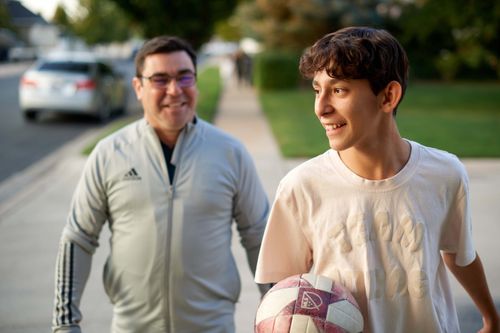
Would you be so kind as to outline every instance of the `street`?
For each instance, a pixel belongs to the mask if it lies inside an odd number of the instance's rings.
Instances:
[[[48,155],[69,141],[79,136],[86,131],[102,127],[106,123],[98,123],[92,118],[80,116],[58,115],[48,114],[38,121],[29,123],[24,120],[20,111],[18,101],[18,86],[21,75],[31,63],[0,63],[0,116],[2,120],[0,124],[0,183]],[[133,62],[120,60],[115,62],[118,70],[124,73],[129,89],[133,71]],[[131,89],[128,94],[129,100],[134,100]],[[133,112],[129,106],[125,114]]]

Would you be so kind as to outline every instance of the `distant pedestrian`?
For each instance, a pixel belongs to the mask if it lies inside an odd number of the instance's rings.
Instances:
[[[446,269],[450,270],[471,297],[483,318],[481,333],[500,332],[499,317],[492,299],[481,262],[472,242],[468,178],[464,167],[455,155],[402,138],[399,133],[395,118],[397,108],[405,93],[408,76],[408,60],[405,52],[397,40],[385,30],[360,27],[350,27],[325,35],[304,53],[300,61],[300,70],[306,78],[311,78],[315,97],[314,110],[325,131],[331,149],[292,170],[280,183],[270,215],[258,261],[256,281],[260,283],[273,283],[295,274],[310,272],[329,277],[350,289],[361,308],[365,324],[364,332],[387,333],[428,332],[461,332]]]
[[[104,287],[114,308],[111,332],[154,332],[189,333],[198,332],[235,333],[234,313],[240,292],[239,275],[231,250],[233,220],[246,252],[250,268],[254,271],[269,207],[266,196],[249,153],[239,141],[197,117],[195,111],[198,94],[196,83],[196,54],[186,42],[176,37],[160,36],[147,41],[138,52],[135,61],[137,71],[132,84],[144,111],[144,118],[131,124],[99,142],[90,156],[75,192],[67,222],[62,235],[57,261],[53,332],[80,332],[80,302],[91,267],[92,255],[98,245],[99,234],[106,223],[111,232],[110,244],[111,250],[104,269]],[[262,294],[267,289],[261,286]]]
[[[235,64],[237,75],[239,85],[252,85],[252,60],[250,56],[241,49],[239,49],[235,54]]]

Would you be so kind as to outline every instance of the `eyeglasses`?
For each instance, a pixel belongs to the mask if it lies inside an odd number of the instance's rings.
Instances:
[[[181,88],[186,88],[190,87],[194,85],[196,81],[196,77],[195,73],[189,72],[180,75],[176,77],[172,77],[165,74],[155,74],[148,77],[144,76],[139,76],[139,78],[149,80],[152,86],[157,89],[165,89],[169,84],[173,80],[175,80],[177,85]]]

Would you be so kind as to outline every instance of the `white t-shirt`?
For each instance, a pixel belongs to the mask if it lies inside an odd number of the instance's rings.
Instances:
[[[359,304],[365,320],[365,332],[395,333],[400,332],[459,332],[459,325],[446,271],[440,251],[455,252],[457,265],[466,266],[475,259],[475,251],[472,243],[468,193],[468,178],[464,167],[454,155],[410,141],[412,149],[409,161],[398,174],[388,179],[374,181],[361,178],[345,166],[336,151],[330,150],[300,165],[283,178],[279,186],[264,236],[255,277],[258,283],[276,282],[292,275],[311,271],[331,278],[349,288]]]

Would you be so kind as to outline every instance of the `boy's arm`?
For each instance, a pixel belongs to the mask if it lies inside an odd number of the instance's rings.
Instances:
[[[490,293],[482,264],[478,254],[472,263],[466,266],[458,266],[455,261],[456,253],[442,253],[445,264],[465,290],[478,308],[483,318],[483,327],[481,333],[491,332],[500,333],[500,320]]]

